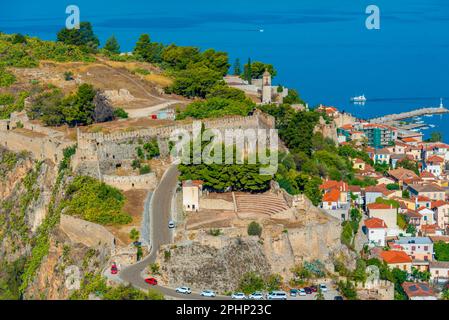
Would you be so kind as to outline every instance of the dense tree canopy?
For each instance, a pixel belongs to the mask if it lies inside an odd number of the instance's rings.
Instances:
[[[69,29],[65,28],[61,29],[57,35],[57,41],[59,41],[69,45],[73,45],[81,47],[87,50],[92,52],[96,51],[100,44],[98,37],[94,34],[92,26],[90,22],[80,22],[80,29]]]
[[[93,178],[84,176],[77,176],[70,185],[66,188],[66,200],[64,201],[65,213],[70,215],[74,215],[80,217],[85,220],[105,225],[120,224],[126,224],[132,221],[132,217],[123,212],[123,208],[125,199],[123,195],[120,191],[101,182]]]
[[[272,64],[267,64],[259,61],[255,61],[250,64],[248,63],[244,65],[244,70],[246,70],[245,75],[246,73],[247,75],[249,66],[250,66],[250,68],[252,79],[261,79],[266,69],[271,75],[273,79],[277,74],[277,72],[274,68]]]

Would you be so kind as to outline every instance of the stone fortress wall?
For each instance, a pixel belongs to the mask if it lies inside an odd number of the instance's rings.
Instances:
[[[97,133],[83,133],[78,130],[76,154],[71,158],[72,169],[78,173],[94,177],[106,183],[125,191],[133,189],[148,189],[155,188],[157,184],[157,179],[154,173],[137,176],[116,176],[108,173],[117,165],[132,161],[135,156],[139,139],[157,139],[162,153],[168,153],[163,142],[168,145],[168,139],[174,130],[181,130],[192,131],[192,123],[189,124],[175,125],[109,134]],[[25,151],[31,152],[34,159],[41,160],[49,159],[57,165],[63,158],[63,152],[65,148],[75,145],[75,142],[65,138],[62,132],[30,122],[25,112],[21,113],[13,113],[9,120],[0,120],[0,145],[12,151],[18,152]],[[271,129],[275,127],[275,119],[256,110],[253,115],[245,117],[237,116],[201,121],[207,129],[218,129],[222,131],[229,129]]]
[[[63,157],[63,150],[68,147],[74,145],[73,141],[66,140],[61,132],[36,124],[30,122],[26,114],[22,112],[23,113],[13,113],[8,120],[0,120],[0,145],[12,151],[16,152],[27,151],[31,153],[32,157],[38,160],[43,160],[48,159],[57,164]]]
[[[191,122],[190,124],[174,125],[155,128],[142,129],[130,132],[123,132],[107,134],[99,133],[83,133],[78,130],[78,144],[77,151],[72,160],[72,166],[74,170],[84,174],[96,177],[106,183],[125,191],[136,188],[150,189],[156,187],[157,181],[154,173],[138,176],[116,176],[107,174],[114,166],[123,163],[127,163],[134,159],[136,155],[136,149],[139,145],[138,140],[142,140],[157,139],[162,155],[164,147],[175,130],[184,130],[189,132],[193,131]],[[256,111],[253,115],[245,117],[237,116],[219,119],[205,120],[200,121],[204,124],[206,129],[218,129],[222,131],[229,129],[271,129],[275,127],[275,121],[273,117],[264,114],[260,112]],[[167,150],[164,155],[168,155]]]

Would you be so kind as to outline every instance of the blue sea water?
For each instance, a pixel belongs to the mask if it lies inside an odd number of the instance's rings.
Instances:
[[[332,105],[361,117],[366,118],[428,106],[438,106],[440,97],[445,97],[449,107],[449,2],[445,0],[278,0],[229,0],[225,1],[201,0],[184,1],[178,0],[163,1],[145,0],[127,1],[105,0],[93,1],[79,0],[73,1],[42,0],[38,1],[4,1],[0,6],[0,30],[9,33],[19,32],[46,39],[53,40],[58,30],[64,26],[66,17],[65,9],[70,3],[80,6],[82,21],[90,21],[103,43],[113,33],[118,39],[123,51],[131,51],[140,34],[149,33],[154,41],[198,46],[203,49],[212,48],[229,52],[232,61],[238,57],[243,63],[249,57],[274,64],[279,73],[273,82],[297,89],[310,105],[323,104]],[[381,9],[381,30],[369,30],[365,28],[366,7],[374,3]],[[449,142],[449,115],[422,118],[436,127],[422,132],[442,131]],[[364,106],[353,105],[349,101],[350,96],[365,94],[370,101]]]

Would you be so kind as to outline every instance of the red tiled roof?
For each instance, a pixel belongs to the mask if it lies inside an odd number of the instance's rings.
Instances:
[[[384,220],[377,218],[373,218],[369,219],[366,219],[364,223],[367,228],[370,229],[384,229],[388,227],[384,221]]]
[[[391,205],[382,203],[370,203],[372,204],[368,204],[368,206],[367,206],[369,210],[379,210],[392,209],[393,207]]]
[[[403,251],[389,250],[391,251],[384,251],[380,254],[382,259],[388,264],[408,263],[412,263],[412,259]]]
[[[445,205],[449,205],[449,203],[442,200],[437,200],[439,201],[433,201],[431,204],[431,208],[438,208]]]
[[[420,176],[423,178],[435,178],[435,177],[432,173],[427,171],[422,171],[424,172],[421,172]]]
[[[338,202],[341,193],[338,189],[334,188],[329,192],[325,194],[324,193],[323,200],[321,201],[326,202]]]
[[[432,288],[430,288],[428,284],[424,283],[404,282],[402,286],[405,292],[409,298],[416,297],[422,297],[435,296],[435,294]]]
[[[443,158],[436,155],[434,155],[427,158],[426,162],[428,163],[432,162],[433,163],[444,163],[444,159]]]

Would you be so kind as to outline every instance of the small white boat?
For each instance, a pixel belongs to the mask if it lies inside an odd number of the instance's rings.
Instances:
[[[432,115],[431,115],[428,114],[423,116],[427,117],[433,117],[433,115]]]
[[[419,124],[423,124],[426,122],[422,121],[417,121],[414,123]]]
[[[430,124],[429,127],[431,128],[435,128],[435,125],[434,124]]]
[[[367,100],[365,96],[366,95],[362,95],[360,96],[352,97],[350,100],[353,102],[366,102]]]

